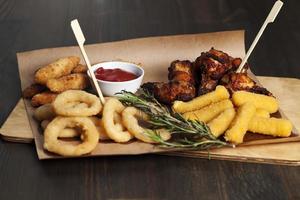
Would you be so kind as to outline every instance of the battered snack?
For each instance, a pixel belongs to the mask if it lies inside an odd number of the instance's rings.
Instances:
[[[188,112],[184,113],[183,116],[185,119],[202,121],[203,122],[205,123],[208,122],[220,114],[220,113],[229,108],[233,108],[233,104],[232,103],[229,99],[226,99],[219,102],[211,104],[199,110]]]
[[[37,107],[45,104],[49,104],[52,103],[57,96],[57,94],[52,92],[47,91],[45,92],[44,92],[34,95],[31,100],[31,104],[33,107]]]
[[[73,69],[79,64],[80,58],[75,56],[72,56],[68,57],[59,59],[52,63],[39,69],[35,74],[35,79],[34,77],[35,82],[40,84],[45,85],[49,79],[53,79],[57,78],[70,74]]]
[[[32,98],[33,96],[46,90],[46,87],[42,85],[38,84],[33,84],[29,86],[23,91],[22,96],[25,98]]]
[[[201,96],[197,97],[192,100],[188,102],[179,101],[175,101],[172,108],[173,108],[175,112],[182,113],[183,113],[200,109],[212,103],[214,103],[225,99],[229,99],[230,95],[227,90],[224,86],[217,86],[215,90],[216,91],[211,92]]]
[[[238,91],[233,93],[232,98],[234,105],[239,106],[240,106],[247,102],[250,102],[254,104],[256,108],[261,109],[267,110],[270,113],[274,113],[278,110],[279,104],[278,106],[278,101],[273,97],[260,94],[251,93],[251,92],[242,91]]]
[[[76,66],[72,71],[72,73],[86,73],[88,69],[86,65],[85,65],[80,64]]]
[[[225,136],[226,141],[229,141],[236,144],[239,144],[243,142],[243,139],[248,129],[249,124],[251,120],[255,114],[256,108],[254,105],[254,104],[248,102],[239,107],[236,115],[233,121],[230,126],[230,128],[226,131]]]
[[[44,148],[49,151],[63,156],[78,156],[89,153],[96,147],[98,143],[99,137],[98,131],[93,123],[89,118],[85,117],[57,117],[49,123],[44,133]],[[62,144],[58,139],[61,131],[67,127],[72,128],[79,128],[81,132],[83,142],[80,145]]]
[[[99,134],[99,140],[108,140],[110,139],[107,135],[103,126],[102,120],[100,118],[94,117],[89,117],[92,121],[96,127]]]
[[[211,132],[216,138],[223,134],[228,128],[230,125],[235,116],[236,113],[234,108],[229,108],[227,109],[215,118],[212,120],[207,124],[211,131]]]
[[[155,143],[153,140],[146,135],[145,134],[145,129],[139,125],[137,117],[138,118],[145,120],[147,119],[147,115],[134,107],[126,107],[122,112],[122,120],[123,124],[132,135],[134,135],[134,137],[144,142],[149,143]],[[170,133],[166,132],[159,132],[163,140],[167,140],[171,137]]]
[[[46,120],[50,120],[54,118],[56,114],[55,113],[51,104],[45,104],[35,109],[33,115],[36,120],[41,121]]]
[[[104,127],[105,130],[108,136],[108,137],[117,142],[127,142],[133,138],[133,137],[127,130],[125,131],[123,130],[121,131],[117,129],[114,121],[114,117],[115,113],[121,114],[122,112],[125,108],[122,103],[118,100],[114,98],[110,98],[112,99],[107,100],[104,106],[103,111],[103,115],[102,119]]]
[[[82,90],[89,86],[89,80],[87,75],[82,73],[76,73],[74,74],[70,74],[56,79],[52,79],[48,80],[46,84],[50,91],[54,92],[59,93],[63,92],[67,90]]]
[[[292,124],[289,120],[283,119],[274,118],[256,117],[257,116],[253,117],[249,124],[248,129],[250,131],[254,133],[257,133],[267,135],[283,137],[288,137],[291,135],[292,129]]]
[[[56,114],[64,116],[79,116],[77,117],[92,116],[97,114],[101,111],[102,107],[102,106],[98,97],[92,94],[79,90],[68,90],[58,95],[57,97],[52,104],[53,107]]]
[[[259,117],[270,118],[270,113],[267,111],[263,109],[256,109],[255,116],[255,117]]]

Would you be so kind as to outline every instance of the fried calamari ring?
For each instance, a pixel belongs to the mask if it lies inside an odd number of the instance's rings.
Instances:
[[[92,116],[97,114],[101,111],[102,107],[100,101],[98,97],[92,94],[79,90],[68,90],[58,95],[52,104],[55,112],[59,115],[66,116],[78,116],[82,117],[87,116]]]
[[[138,139],[144,142],[149,143],[155,143],[153,140],[146,135],[145,134],[145,129],[139,125],[138,120],[138,118],[144,120],[146,120],[148,116],[144,113],[137,109],[133,107],[128,107],[124,109],[122,113],[122,120],[123,124],[132,135]],[[157,131],[163,139],[164,140],[166,140],[170,139],[171,136],[169,132],[161,131]]]
[[[89,118],[85,117],[57,117],[49,123],[44,133],[44,148],[49,151],[64,156],[78,156],[89,153],[98,145],[99,135],[95,125]],[[81,138],[83,141],[80,145],[62,144],[58,139],[59,135],[62,130],[67,127],[72,128],[79,128],[81,131]]]
[[[80,136],[80,130],[75,128],[71,128],[65,127],[65,128],[61,130],[58,137],[61,138],[72,138]],[[48,120],[43,120],[40,125],[41,125],[42,129],[45,130],[50,122],[52,121]]]
[[[103,111],[103,119],[102,117],[104,128],[108,136],[108,137],[117,142],[126,142],[133,138],[133,136],[127,131],[121,130],[123,131],[118,130],[116,127],[114,117],[115,113],[121,114],[125,107],[122,104],[119,100],[112,98],[108,100],[107,100],[104,106]]]

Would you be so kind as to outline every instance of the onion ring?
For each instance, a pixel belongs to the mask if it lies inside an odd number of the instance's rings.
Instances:
[[[96,127],[99,134],[99,140],[108,140],[110,139],[107,135],[105,130],[103,126],[102,120],[96,117],[90,117],[91,121],[92,120]]]
[[[94,115],[98,114],[101,110],[102,106],[98,97],[92,94],[79,90],[68,90],[58,95],[52,104],[55,112],[59,115],[66,116],[70,116],[85,117]]]
[[[78,156],[89,153],[97,146],[99,138],[98,132],[92,120],[86,117],[57,117],[50,122],[45,130],[44,135],[44,148],[49,151],[64,156]],[[72,128],[79,128],[81,131],[81,139],[84,141],[78,145],[62,144],[58,139],[60,133],[65,127]]]
[[[115,113],[120,114],[121,114],[125,107],[123,105],[119,100],[112,98],[108,100],[107,100],[104,106],[103,111],[103,116],[102,120],[103,122],[104,128],[108,136],[108,137],[117,142],[126,142],[133,138],[133,136],[126,130],[118,130],[117,126],[116,128],[114,117],[115,119]]]
[[[132,135],[138,139],[144,142],[149,143],[155,143],[154,141],[145,134],[145,129],[139,125],[137,117],[138,118],[145,120],[148,116],[144,113],[134,107],[128,107],[124,109],[122,113],[122,120],[123,124]],[[157,130],[157,131],[163,139],[163,140],[167,140],[170,139],[171,136],[169,132],[165,131],[162,129]]]

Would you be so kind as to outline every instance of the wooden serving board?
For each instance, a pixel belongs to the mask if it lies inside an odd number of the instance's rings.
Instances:
[[[235,161],[250,162],[275,164],[296,165],[294,166],[300,165],[300,142],[288,142],[286,143],[249,146],[239,147],[234,149],[230,148],[224,148],[211,150],[209,155],[211,159],[231,160]],[[271,91],[274,93],[279,100],[281,108],[287,116],[293,123],[297,129],[300,129],[300,114],[298,110],[300,103],[300,80],[291,78],[262,77],[258,77],[259,81]],[[33,141],[33,137],[22,98],[11,113],[6,121],[0,129],[0,133],[3,139],[8,141],[29,143]],[[182,152],[174,152],[162,153],[168,155],[203,158],[208,158],[208,154],[207,151],[186,151]]]

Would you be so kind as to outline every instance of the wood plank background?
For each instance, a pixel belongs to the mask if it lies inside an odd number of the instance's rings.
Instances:
[[[11,143],[0,140],[0,199],[200,199],[300,199],[300,192],[297,186],[300,182],[300,169],[291,167],[251,164],[223,161],[215,161],[200,159],[170,157],[155,155],[73,159],[61,161],[38,161],[33,145],[28,145]],[[94,43],[149,36],[207,32],[246,28],[246,47],[250,44],[272,5],[274,1],[270,0],[261,1],[257,0],[248,1],[230,0],[92,0],[88,1],[76,0],[25,0],[0,0],[0,112],[0,124],[2,124],[21,96],[15,52],[35,49],[71,45],[75,45],[75,41],[69,26],[69,21],[74,18],[78,18],[86,35],[87,43]],[[249,61],[254,72],[258,75],[280,76],[300,78],[299,58],[300,34],[299,1],[289,0],[285,4],[276,21],[266,31]]]

